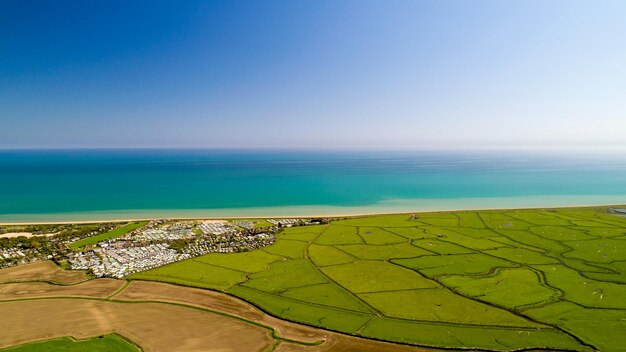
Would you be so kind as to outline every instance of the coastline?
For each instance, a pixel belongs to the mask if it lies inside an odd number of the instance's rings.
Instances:
[[[569,157],[540,154],[536,155],[500,153],[389,152],[385,153],[300,152],[288,153],[269,151],[260,152],[240,151],[233,154],[209,150],[188,152],[123,150],[112,151],[12,153],[0,157],[0,164],[5,169],[0,184],[0,223],[66,223],[165,218],[220,218],[350,216],[411,212],[481,209],[537,208],[626,203],[626,169],[623,158],[595,158],[590,160],[581,156]]]
[[[584,196],[530,197],[488,198],[435,199],[406,200],[394,200],[381,202],[374,205],[350,207],[326,206],[305,206],[226,209],[182,209],[135,210],[67,213],[49,214],[28,214],[0,215],[0,225],[68,224],[121,222],[164,219],[183,220],[208,219],[243,219],[288,218],[337,217],[349,217],[436,212],[447,212],[479,210],[483,211],[494,210],[538,209],[575,208],[624,206],[626,202],[626,196]],[[6,220],[12,216],[16,221]],[[598,200],[592,202],[590,198]]]

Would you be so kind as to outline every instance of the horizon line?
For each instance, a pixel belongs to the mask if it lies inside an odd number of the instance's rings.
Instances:
[[[379,152],[445,152],[498,151],[532,151],[539,152],[544,151],[548,152],[561,151],[598,152],[617,152],[626,151],[626,145],[579,145],[575,146],[557,145],[542,145],[528,146],[510,145],[506,146],[474,145],[472,146],[439,146],[427,147],[423,146],[407,147],[348,147],[344,146],[330,147],[315,146],[311,147],[303,146],[7,146],[0,146],[0,152],[13,151],[66,151],[129,150],[185,150],[244,151],[313,151]]]

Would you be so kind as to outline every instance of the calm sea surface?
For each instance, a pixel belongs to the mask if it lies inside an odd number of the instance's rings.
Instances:
[[[440,209],[608,204],[626,203],[626,155],[569,155],[531,153],[385,152],[311,152],[180,150],[70,150],[30,151],[0,151],[0,222],[81,220],[88,219],[121,219],[137,217],[188,216],[254,216],[409,211]]]

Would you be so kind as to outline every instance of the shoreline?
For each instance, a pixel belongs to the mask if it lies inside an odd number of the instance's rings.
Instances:
[[[586,208],[609,207],[624,207],[626,203],[614,203],[610,204],[565,205],[561,206],[499,207],[442,209],[422,209],[411,211],[374,212],[354,213],[312,214],[294,215],[250,216],[215,216],[199,217],[195,216],[167,217],[138,217],[119,219],[110,219],[104,220],[100,219],[88,220],[66,221],[0,222],[0,226],[43,225],[76,224],[115,223],[124,222],[147,221],[166,219],[171,220],[226,220],[249,219],[257,219],[278,218],[282,219],[297,218],[318,218],[316,217],[326,218],[360,217],[380,215],[397,215],[406,214],[459,212],[466,211],[488,211],[511,210],[555,209],[567,209]]]

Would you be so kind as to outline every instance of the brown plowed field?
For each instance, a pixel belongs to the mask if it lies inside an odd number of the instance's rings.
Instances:
[[[14,267],[4,269],[0,269],[0,283],[32,281],[48,281],[66,284],[72,284],[87,280],[87,277],[83,271],[66,271],[60,268],[51,261],[43,261],[30,264],[21,265]]]
[[[266,329],[233,319],[189,308],[157,303],[143,303],[133,304],[77,299],[47,299],[40,300],[17,301],[0,303],[0,309],[4,318],[0,320],[0,347],[7,347],[31,341],[66,336],[70,336],[81,339],[114,332],[126,337],[140,346],[145,351],[263,351],[274,342]]]
[[[73,285],[61,286],[63,285],[54,285],[43,282],[12,283],[0,285],[0,300],[5,300],[29,298],[52,297],[66,296],[85,297],[104,298],[112,294],[126,283],[122,280],[106,279],[99,279],[97,280],[92,280]]]

